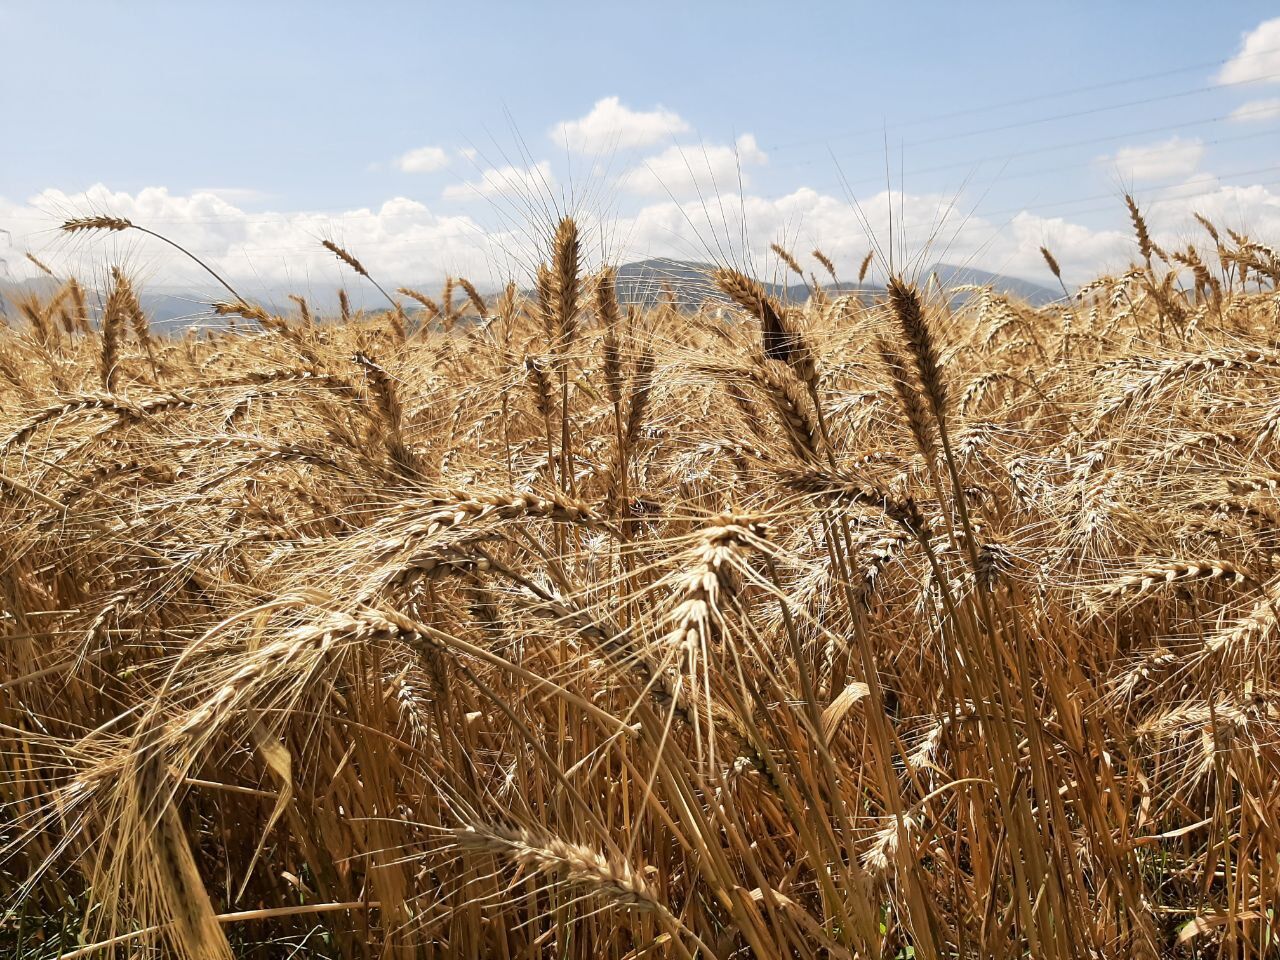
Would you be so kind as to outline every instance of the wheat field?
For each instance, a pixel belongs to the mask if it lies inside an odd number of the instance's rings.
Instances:
[[[689,311],[669,291],[652,304],[619,304],[614,272],[589,260],[573,219],[559,221],[536,275],[487,298],[461,277],[441,294],[386,290],[387,310],[320,317],[302,299],[284,316],[228,292],[209,328],[154,334],[130,276],[116,268],[98,285],[49,272],[58,292],[13,303],[0,338],[0,742],[6,773],[0,780],[0,940],[11,957],[990,958],[1262,957],[1280,955],[1280,627],[1280,253],[1203,219],[1200,249],[1162,250],[1133,203],[1135,264],[1036,309],[989,289],[940,290],[929,278],[894,277],[881,295],[838,295],[812,279],[808,300],[788,303],[730,264],[711,276],[721,295]],[[145,224],[99,216],[65,224],[75,234],[147,232]],[[776,250],[787,270],[837,275],[822,252]],[[327,244],[355,285],[375,282],[353,251]]]

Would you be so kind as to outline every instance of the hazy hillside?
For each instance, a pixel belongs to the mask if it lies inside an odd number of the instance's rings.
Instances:
[[[1046,286],[1024,279],[996,274],[974,268],[938,263],[920,275],[922,281],[932,275],[936,275],[944,288],[952,288],[965,285],[990,286],[999,292],[1006,292],[1024,300],[1035,306],[1041,306],[1063,297],[1062,290]]]
[[[659,259],[652,259],[623,265],[618,272],[619,297],[627,301],[647,305],[657,299],[666,288],[672,290],[682,306],[694,307],[704,299],[720,297],[708,277],[715,265],[705,263]],[[1007,292],[1038,307],[1061,297],[1062,292],[1027,280],[940,262],[919,273],[921,280],[936,274],[945,288],[966,285],[990,286],[1001,292]],[[775,282],[765,284],[771,294],[792,302],[801,302],[809,296],[808,286],[801,283],[786,285]],[[824,290],[833,294],[863,291],[869,294],[881,292],[883,285],[842,281],[823,285]]]
[[[715,264],[664,259],[651,259],[625,264],[618,269],[618,294],[621,302],[643,306],[653,305],[668,289],[673,292],[680,307],[692,310],[707,299],[722,299],[709,279]],[[938,263],[919,274],[921,281],[936,273],[943,286],[984,285],[1019,297],[1037,307],[1061,297],[1061,292],[1024,279],[994,274],[974,268]],[[209,292],[143,287],[140,301],[158,328],[208,321]],[[51,296],[58,285],[47,277],[17,282],[0,281],[0,305],[6,314],[12,314],[15,300],[27,292],[45,297]],[[318,289],[314,285],[302,291],[315,313],[332,316],[338,312],[337,287]],[[809,295],[808,286],[800,283],[787,285],[775,282],[765,284],[771,294],[789,303],[803,302]],[[293,290],[281,288],[268,291],[255,298],[274,313],[296,309],[287,297]],[[884,290],[882,285],[843,281],[822,286],[826,292],[836,295],[862,291],[869,297]],[[375,292],[363,297],[364,308],[376,311],[386,306]],[[421,284],[422,289],[433,290],[435,284]],[[362,302],[358,295],[352,295],[357,308]],[[96,302],[95,294],[89,294],[91,308]]]

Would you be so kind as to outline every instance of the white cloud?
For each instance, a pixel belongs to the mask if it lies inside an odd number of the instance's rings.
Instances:
[[[1263,22],[1251,31],[1243,35],[1240,51],[1225,64],[1215,79],[1220,83],[1245,83],[1259,81],[1280,82],[1280,18],[1274,18]]]
[[[953,204],[953,196],[902,194],[894,191],[891,204],[885,194],[860,198],[861,213],[845,199],[804,187],[776,199],[725,192],[716,200],[654,203],[617,227],[627,239],[623,259],[666,256],[699,261],[731,259],[768,278],[777,264],[769,252],[769,242],[781,239],[799,255],[817,246],[835,261],[839,275],[847,280],[856,274],[858,264],[877,240],[885,245],[889,234],[888,209],[893,209],[893,230],[899,263],[909,272],[939,261],[966,263],[995,270],[1005,269],[1014,245],[1005,226],[988,222]],[[1028,248],[1039,259],[1038,242]],[[930,243],[935,235],[942,238],[938,244]]]
[[[767,155],[759,148],[753,134],[742,134],[733,145],[674,146],[644,160],[619,178],[619,186],[628,191],[643,195],[685,197],[701,193],[722,193],[736,190],[751,183],[746,167],[768,163]]]
[[[1271,242],[1280,237],[1280,196],[1261,184],[1245,185],[1231,185],[1217,184],[1215,189],[1197,195],[1189,192],[1160,203],[1155,212],[1157,240],[1163,230],[1166,239],[1171,239],[1183,230],[1199,232],[1199,228],[1191,223],[1191,214],[1198,211],[1220,226],[1231,226],[1238,231]]]
[[[477,179],[446,186],[442,196],[447,199],[468,199],[476,197],[513,196],[544,196],[556,183],[548,161],[543,160],[527,168],[520,168],[510,165],[498,168],[489,168],[482,171]]]
[[[1123,203],[1117,198],[1110,225],[1101,229],[1025,210],[1012,217],[985,218],[951,195],[899,194],[858,197],[861,214],[845,199],[803,187],[778,199],[724,194],[713,204],[699,200],[650,204],[633,217],[613,224],[622,248],[609,252],[624,261],[663,256],[698,261],[732,259],[768,278],[777,264],[768,254],[768,243],[780,239],[799,254],[818,246],[835,261],[840,277],[849,279],[875,239],[886,245],[889,234],[888,210],[893,209],[896,261],[908,275],[938,262],[964,265],[1057,286],[1038,249],[1046,244],[1058,259],[1068,284],[1081,283],[1102,273],[1121,270],[1138,255]],[[1169,250],[1193,240],[1201,244],[1204,232],[1191,215],[1200,211],[1221,227],[1229,226],[1258,238],[1280,237],[1280,195],[1260,185],[1238,187],[1223,185],[1211,177],[1197,178],[1140,200],[1155,239]],[[744,233],[750,254],[742,245]]]
[[[444,149],[436,146],[424,146],[409,151],[396,158],[395,165],[400,171],[408,173],[429,173],[437,171],[447,166],[449,162],[448,154]]]
[[[689,124],[677,114],[659,106],[649,112],[635,111],[622,104],[617,96],[598,100],[589,113],[579,119],[558,123],[549,132],[549,136],[558,147],[564,147],[576,153],[595,154],[650,145],[690,129]]]
[[[164,234],[202,258],[248,297],[264,297],[264,290],[330,293],[339,284],[374,294],[320,246],[319,240],[330,237],[356,254],[383,286],[436,283],[446,273],[467,275],[482,286],[496,287],[509,278],[528,283],[528,264],[543,256],[544,225],[527,223],[496,232],[472,216],[444,216],[413,200],[395,197],[376,207],[331,214],[312,211],[247,211],[209,192],[175,195],[162,188],[116,193],[99,184],[81,195],[48,190],[22,204],[0,199],[0,254],[13,280],[35,275],[22,253],[32,251],[59,272],[73,272],[91,282],[115,262],[142,269],[147,287],[171,287],[212,298],[225,296],[214,281],[166,245],[135,232],[67,237],[54,229],[62,218],[91,213],[121,215]],[[584,210],[579,221],[610,260],[624,262],[651,257],[734,261],[767,277],[776,265],[768,253],[768,242],[780,239],[799,254],[818,246],[834,259],[842,277],[849,278],[875,238],[885,244],[889,234],[888,211],[892,208],[898,261],[910,273],[940,260],[1052,283],[1038,251],[1042,243],[1053,251],[1069,284],[1122,268],[1137,253],[1121,202],[1104,230],[1026,210],[1013,217],[984,217],[950,195],[901,194],[860,197],[861,214],[844,198],[805,187],[779,197],[739,196],[734,185],[721,188],[717,198],[651,201],[631,215],[599,219]],[[1171,249],[1203,234],[1190,215],[1198,210],[1217,223],[1263,239],[1280,237],[1280,194],[1259,185],[1227,186],[1206,174],[1139,198],[1156,240]]]
[[[121,216],[157,232],[190,250],[247,296],[263,296],[263,291],[283,287],[301,293],[313,289],[329,293],[341,283],[356,291],[365,285],[319,246],[322,239],[331,238],[354,253],[383,284],[430,282],[448,273],[468,275],[478,283],[497,282],[516,269],[507,258],[521,251],[524,238],[487,231],[470,216],[439,215],[418,201],[395,197],[374,208],[358,208],[339,213],[307,211],[246,211],[209,192],[179,195],[157,186],[127,194],[97,184],[82,194],[49,189],[21,204],[0,198],[0,230],[13,233],[9,244],[0,232],[0,257],[7,261],[9,279],[22,279],[35,273],[22,254],[30,250],[59,272],[72,273],[91,281],[102,276],[107,265],[119,263],[141,271],[147,284],[181,289],[214,298],[227,296],[216,282],[188,259],[162,243],[133,231],[68,236],[55,229],[63,219],[97,213]]]
[[[1053,287],[1057,285],[1056,279],[1050,275],[1039,249],[1046,245],[1056,257],[1067,283],[1078,283],[1090,279],[1105,269],[1126,263],[1134,254],[1134,242],[1130,229],[1095,230],[1059,217],[1045,217],[1023,210],[1010,221],[1008,232],[996,238],[992,244],[994,256],[988,262],[995,271],[1042,281]],[[1123,204],[1117,203],[1117,216]]]
[[[1103,162],[1128,180],[1143,181],[1175,178],[1189,175],[1197,169],[1205,150],[1204,142],[1197,138],[1188,139],[1174,136],[1166,140],[1155,143],[1125,147],[1112,156],[1101,158]]]
[[[197,187],[192,190],[192,194],[210,194],[231,204],[252,203],[263,202],[270,199],[272,195],[266,192],[252,188],[228,187]]]
[[[1249,101],[1232,111],[1230,119],[1236,122],[1261,122],[1280,118],[1280,98]]]

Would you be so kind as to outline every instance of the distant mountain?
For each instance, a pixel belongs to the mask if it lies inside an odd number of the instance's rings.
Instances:
[[[662,259],[651,259],[625,264],[617,269],[617,283],[619,299],[626,304],[651,305],[669,291],[675,295],[677,305],[684,308],[692,308],[709,299],[724,300],[710,277],[716,268],[716,264]],[[776,283],[764,283],[765,288],[771,295],[788,302],[802,302],[809,297],[809,287],[804,284],[787,285]],[[853,283],[827,284],[823,289],[834,296],[862,291],[869,296],[884,289],[880,287]]]
[[[175,327],[184,327],[193,323],[215,326],[221,326],[224,318],[210,319],[210,306],[208,298],[199,299],[189,294],[149,293],[144,290],[140,298],[144,310],[151,319],[153,324],[162,328]],[[264,304],[268,309],[275,310],[283,309],[277,304]]]
[[[1023,279],[996,274],[974,268],[938,263],[919,275],[921,282],[933,275],[937,275],[939,281],[944,289],[968,285],[992,287],[996,292],[1007,293],[1034,306],[1039,306],[1063,298],[1062,289],[1056,289]]]
[[[642,304],[654,303],[667,289],[674,293],[680,306],[693,307],[704,300],[722,298],[709,278],[715,268],[715,264],[661,259],[652,259],[624,265],[618,269],[618,295],[624,302]],[[917,275],[921,283],[935,274],[944,289],[967,285],[987,286],[1038,306],[1061,298],[1061,291],[1023,279],[945,263],[938,263]],[[791,302],[802,302],[810,295],[807,284],[786,285],[767,282],[766,287],[772,295]],[[848,282],[823,285],[823,290],[832,295],[862,293],[869,297],[882,292],[883,286]]]
[[[617,289],[619,300],[626,304],[651,305],[669,291],[674,293],[680,307],[692,307],[708,298],[718,296],[714,285],[709,278],[716,267],[712,264],[662,259],[650,259],[621,265],[617,270]]]
[[[681,309],[693,309],[705,301],[724,299],[710,279],[715,264],[656,258],[624,264],[617,270],[618,297],[623,303],[643,306],[654,304],[669,291]],[[922,284],[935,274],[944,289],[967,285],[987,286],[1039,306],[1061,298],[1061,291],[1020,278],[1004,276],[970,267],[939,263],[916,275]],[[191,324],[222,325],[210,315],[210,294],[144,287],[141,298],[143,307],[160,329],[179,329]],[[14,302],[25,293],[33,292],[48,298],[58,286],[54,281],[44,277],[18,282],[0,282],[0,307],[12,317]],[[869,300],[884,291],[882,286],[844,282],[825,285],[823,290],[832,296],[858,294]],[[338,310],[336,290],[306,291],[312,310],[319,316],[333,316]],[[810,294],[806,284],[765,283],[767,291],[785,302],[802,303]],[[288,299],[288,291],[273,289],[257,300],[269,311],[287,313],[297,309]],[[363,307],[373,310],[385,309],[385,301],[373,294],[364,297],[362,290]],[[90,294],[90,309],[97,312],[97,297]]]
[[[211,318],[211,296],[206,293],[197,293],[178,290],[172,291],[143,286],[139,298],[142,308],[158,330],[180,329],[194,323],[215,326],[222,326],[222,319]],[[0,310],[11,317],[16,313],[15,304],[25,295],[34,293],[45,300],[57,291],[60,283],[44,276],[20,281],[0,281]],[[274,295],[262,302],[263,307],[274,312],[297,308],[283,295]],[[93,291],[87,291],[86,296],[90,315],[95,318],[101,311],[100,295]],[[333,307],[336,313],[336,295]]]

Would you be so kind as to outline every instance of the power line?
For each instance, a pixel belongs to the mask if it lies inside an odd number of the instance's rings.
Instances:
[[[904,179],[961,168],[975,168],[984,163],[1001,162],[1048,153],[1067,152],[1081,147],[1115,142],[1141,136],[1224,122],[1232,118],[1230,114],[1127,131],[1107,136],[1061,142],[1046,146],[1004,154],[993,154],[905,172],[901,175]],[[852,181],[820,183],[812,189],[830,189],[869,185],[883,186],[883,178],[869,178]],[[1090,160],[1079,163],[1049,168],[1034,168],[1016,175],[1023,177],[1087,166],[1095,161]],[[1209,144],[1251,139],[1276,133],[1277,127],[1268,130],[1212,140]]]
[[[996,154],[910,171],[903,176],[919,176],[996,161],[1007,161],[1044,153],[1068,151],[1083,146],[1121,140],[1136,136],[1222,122],[1233,118],[1231,113],[1146,128],[1102,137],[1075,140],[1008,154]],[[943,137],[930,138],[911,145],[935,143],[959,137],[1076,117],[1107,110],[1171,99],[1280,76],[1276,74],[1254,79],[1185,91],[1046,117]],[[946,116],[966,115],[1006,105],[1038,101],[1075,92],[1097,89],[1175,74],[1217,63],[1225,63],[1238,58],[1228,58],[1192,67],[1184,67],[1145,76],[1080,87],[1072,90],[1009,101],[1002,105],[958,111]],[[148,222],[205,224],[232,223],[249,225],[290,222],[300,215],[274,214],[248,217],[203,217],[199,218],[161,217],[150,218]],[[349,213],[331,208],[336,222],[381,219],[382,213]],[[1023,171],[1017,177],[1035,176],[1085,166],[1092,161]],[[1274,134],[1276,129],[1224,138],[1209,141],[1213,144],[1249,139]],[[14,216],[5,219],[34,222],[49,222],[47,218]],[[877,178],[841,184],[845,187],[880,182]],[[811,164],[813,160],[782,167],[788,169]],[[306,211],[302,216],[327,212],[323,209]],[[831,189],[831,185],[820,184],[813,189]],[[1261,56],[1274,51],[1262,51],[1249,56]],[[1061,201],[1052,206],[1083,201]],[[905,121],[900,126],[923,122]]]
[[[1004,162],[1040,154],[1066,152],[1080,147],[1124,140],[1133,137],[1222,122],[1231,118],[1228,114],[1176,123],[1131,130],[1108,136],[1060,142],[1046,146],[1007,154],[992,154],[904,172],[903,178],[917,177],[954,169],[973,168],[989,162]],[[317,213],[331,212],[336,222],[382,219],[384,214],[347,212],[332,209],[310,209],[294,214],[278,214],[242,217],[231,216],[190,218],[178,217],[149,217],[147,223],[215,224],[224,223],[252,225],[287,223],[299,217],[309,217]],[[1084,167],[1094,162],[1090,160],[1079,163],[1035,168],[1014,174],[1010,178],[1022,178]],[[813,190],[827,190],[866,185],[883,185],[880,178],[865,178],[860,180],[809,184]],[[1207,141],[1206,146],[1258,138],[1280,133],[1280,127]],[[11,216],[4,219],[51,224],[51,217]]]
[[[1225,122],[1234,118],[1228,113],[1139,129],[1132,129],[1106,136],[1072,140],[1010,153],[987,155],[904,172],[903,177],[922,176],[954,169],[971,168],[990,162],[1006,162],[1016,159],[1048,153],[1065,152],[1085,146],[1121,141],[1133,137]],[[284,214],[241,217],[234,216],[189,218],[177,217],[148,217],[150,223],[176,223],[207,224],[230,223],[253,225],[290,222],[298,215]],[[308,209],[302,216],[330,212],[338,222],[380,219],[385,215],[376,212],[364,213],[345,212],[337,208]],[[866,185],[880,185],[883,181],[877,177],[837,183],[832,182],[810,185],[813,189],[824,190]],[[1080,164],[1062,165],[1051,168],[1038,168],[1016,175],[1023,177],[1087,166],[1092,160]],[[1212,144],[1250,139],[1275,133],[1274,128],[1269,130],[1213,140]],[[10,216],[5,219],[33,222],[49,222],[48,218],[38,217]],[[810,165],[816,161],[806,161],[785,166],[778,169],[792,169]]]
[[[1098,113],[1213,91],[1221,88],[1214,86],[1159,96],[1045,117],[936,137],[901,144],[900,150],[904,152],[909,148],[937,144],[976,135],[1007,131],[1067,119],[1073,119]],[[1229,113],[1193,121],[1186,121],[1138,131],[1130,131],[1117,135],[1076,141],[1066,144],[998,156],[992,158],[1013,157],[1076,145],[1120,139],[1143,133],[1225,121],[1233,118],[1233,114]],[[883,146],[842,155],[845,160],[869,156],[883,156],[884,150]],[[817,158],[775,166],[775,169],[788,170],[812,165],[818,162]],[[1265,79],[1280,79],[1280,74],[1272,74]]]
[[[1218,181],[1218,185],[1206,190],[1191,194],[1160,198],[1149,201],[1141,206],[1210,195],[1221,190],[1221,181],[1253,176],[1262,173],[1269,173],[1280,170],[1280,163],[1246,170],[1242,170],[1213,175],[1214,180]],[[1105,193],[1035,204],[1035,211],[1073,206],[1077,204],[1110,199],[1114,204],[1118,203],[1119,197],[1113,193]],[[1140,191],[1144,194],[1177,189],[1190,183],[1185,180],[1171,180],[1163,183],[1148,184]],[[1032,212],[1027,205],[996,211],[981,211],[985,217],[997,217],[1016,214],[1022,212]],[[1094,208],[1076,213],[1107,211],[1112,206]],[[1248,184],[1248,186],[1263,186],[1263,184]]]
[[[242,219],[236,218],[148,218],[147,223],[168,222],[198,224],[232,223],[237,224],[287,223],[294,219],[293,215],[281,214],[270,217]],[[1037,210],[1113,198],[1114,194],[1107,193],[1024,205],[996,213],[1016,213],[1033,207]],[[1170,126],[1129,132],[1111,137],[1060,144],[1012,155],[1016,157],[1062,150],[1071,146],[1127,138],[1131,136],[1171,129]],[[997,155],[907,172],[904,177],[915,176],[1007,158]],[[1010,175],[1019,178],[1043,175],[1087,166],[1094,161],[1039,168]],[[1206,145],[1250,139],[1280,134],[1280,126],[1263,131],[1210,141]],[[1276,166],[1267,166],[1212,175],[1219,181],[1274,170]],[[421,242],[421,238],[404,238],[388,241],[363,241],[363,246],[375,248],[381,244],[398,245]],[[380,214],[360,214],[340,215],[334,219],[339,223],[349,220],[378,219]],[[1162,189],[1186,182],[1179,179],[1164,183],[1144,184],[1143,190]],[[254,250],[306,251],[308,247],[264,247],[255,246]],[[42,217],[9,217],[5,219],[50,223],[50,219]],[[865,180],[843,184],[839,186],[851,186],[879,181]],[[817,190],[829,189],[831,185],[821,184],[810,188]],[[308,211],[297,216],[310,216],[314,211]]]
[[[769,150],[783,150],[857,136],[880,135],[887,131],[990,112],[1013,106],[1019,106],[1161,78],[1226,64],[1231,61],[1251,59],[1276,53],[1280,48],[1271,48],[1250,54],[1244,54],[1171,69],[1166,71],[1103,82],[949,112],[825,137],[800,140],[770,146]],[[1271,77],[1259,77],[1244,81],[1233,81],[1201,88],[1190,92],[1200,92],[1254,83]]]

